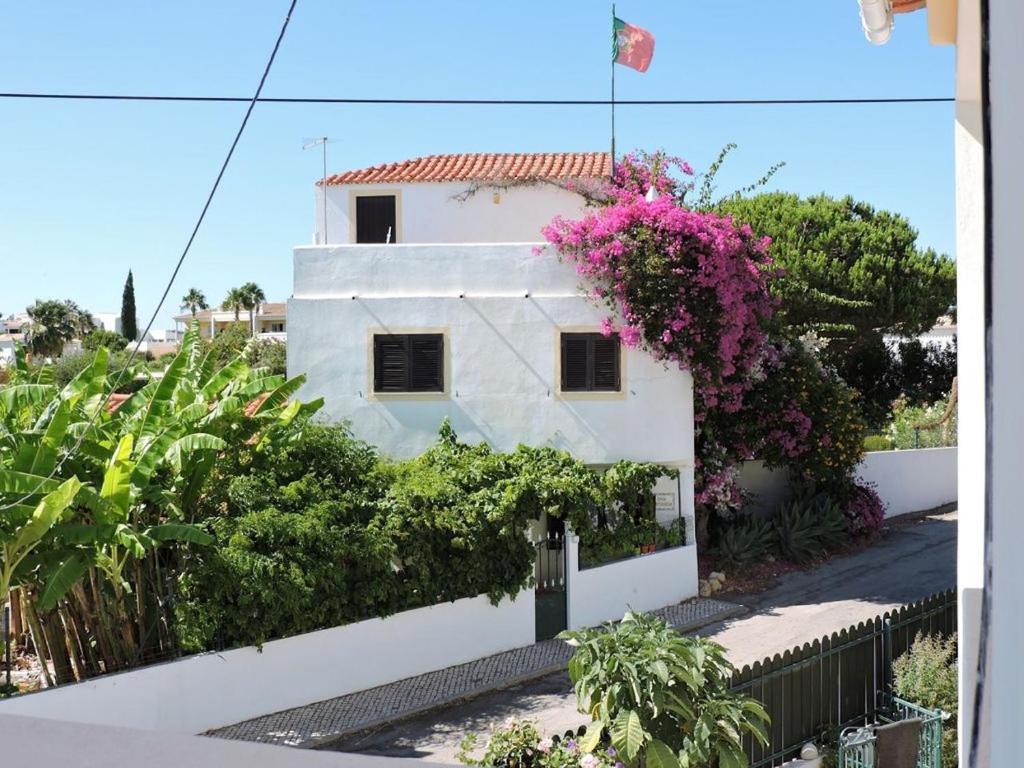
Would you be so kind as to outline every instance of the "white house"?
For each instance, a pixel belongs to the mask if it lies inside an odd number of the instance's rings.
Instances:
[[[318,214],[327,199],[326,231],[333,244],[296,247],[294,253],[294,293],[289,302],[288,371],[308,376],[300,398],[324,397],[327,417],[349,422],[355,435],[398,457],[415,456],[435,440],[442,420],[448,418],[461,438],[509,450],[520,444],[557,446],[596,466],[622,459],[649,460],[680,468],[681,480],[662,490],[679,513],[692,517],[693,448],[692,381],[689,375],[599,334],[604,312],[582,295],[574,268],[549,251],[539,253],[542,227],[556,215],[580,216],[586,201],[565,186],[597,181],[611,172],[607,153],[466,154],[428,157],[338,174],[317,187]],[[322,242],[324,221],[319,220],[315,239]]]
[[[186,313],[174,316],[175,329],[167,331],[164,341],[177,342],[193,321],[199,321],[200,335],[204,338],[212,338],[227,328],[239,322],[248,324],[249,319],[247,310],[240,310],[237,319],[234,310],[219,308],[198,311],[194,314]],[[275,341],[287,341],[287,315],[285,302],[262,302],[255,310],[253,318],[254,332],[258,338]]]

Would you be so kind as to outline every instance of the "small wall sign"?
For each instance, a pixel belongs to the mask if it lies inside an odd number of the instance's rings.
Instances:
[[[676,504],[676,496],[675,492],[660,492],[655,494],[656,500],[656,510],[675,510]]]

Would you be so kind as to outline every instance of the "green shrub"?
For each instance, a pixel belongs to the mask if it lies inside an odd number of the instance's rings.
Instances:
[[[103,329],[98,329],[91,332],[84,337],[82,341],[82,348],[88,351],[94,352],[100,347],[104,347],[113,352],[117,352],[126,348],[128,344],[128,339],[121,334]]]
[[[894,688],[900,697],[929,709],[940,709],[951,717],[943,723],[943,767],[953,768],[958,764],[957,741],[958,691],[957,684],[957,646],[955,637],[944,639],[939,636],[931,636],[919,634],[908,652],[894,662]]]
[[[741,766],[748,765],[741,741],[749,733],[765,744],[764,726],[769,717],[758,703],[728,690],[733,669],[720,645],[704,638],[683,636],[671,629],[666,622],[653,616],[628,612],[620,623],[612,627],[562,633],[561,637],[577,648],[568,665],[579,711],[592,717],[577,747],[584,753],[594,753],[600,746],[606,755],[609,744],[624,764],[673,768],[704,765]]]
[[[750,516],[725,523],[718,536],[716,543],[712,550],[726,565],[741,565],[757,561],[768,555],[774,546],[776,535],[770,520]]]
[[[848,524],[841,507],[825,494],[797,494],[794,498],[780,506],[772,519],[780,552],[783,557],[796,563],[805,563],[848,541]]]
[[[887,428],[887,435],[896,449],[907,449],[952,446],[957,444],[957,417],[955,408],[948,422],[944,424],[928,428],[919,428],[919,425],[930,425],[940,421],[947,409],[948,398],[936,402],[929,406],[910,406],[902,398],[893,404],[892,420]]]
[[[866,452],[877,451],[886,451],[895,449],[892,439],[884,435],[867,435],[864,439],[864,449]]]
[[[535,550],[525,534],[531,521],[547,516],[562,519],[583,536],[593,533],[592,508],[609,503],[626,510],[633,501],[646,511],[644,486],[669,470],[622,462],[609,480],[561,450],[521,446],[511,453],[498,453],[485,444],[462,444],[446,422],[436,443],[417,458],[391,463],[339,426],[308,426],[296,438],[267,450],[223,456],[203,498],[202,514],[216,544],[190,558],[181,576],[178,604],[179,633],[193,650],[214,645],[247,644],[486,593],[494,602],[519,593],[532,579]]]

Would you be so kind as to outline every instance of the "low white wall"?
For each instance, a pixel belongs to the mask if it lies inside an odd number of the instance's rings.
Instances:
[[[209,653],[0,701],[0,714],[28,715],[76,722],[144,728],[195,734],[258,716],[351,693],[534,643],[535,631],[534,592],[530,588],[494,607],[484,595],[265,643],[262,648],[248,647],[220,653]]]
[[[929,509],[957,501],[957,447],[867,452],[856,470],[857,476],[874,486],[887,507],[887,517]],[[788,478],[785,470],[768,470],[760,460],[743,463],[739,478],[740,486],[753,495],[749,507],[754,512],[767,512],[772,510],[788,496]]]
[[[621,619],[626,610],[649,611],[678,603],[697,595],[697,548],[694,544],[639,556],[594,568],[579,570],[579,537],[568,536],[567,575],[568,627],[574,629],[598,625],[605,621]]]
[[[957,447],[868,452],[857,469],[860,477],[873,484],[887,506],[887,517],[933,508],[957,500]]]

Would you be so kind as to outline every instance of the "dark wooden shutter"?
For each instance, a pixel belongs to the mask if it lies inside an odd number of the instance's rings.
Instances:
[[[401,392],[408,391],[409,375],[407,348],[407,337],[394,335],[374,335],[374,390],[378,392]]]
[[[617,335],[606,337],[599,333],[563,333],[561,337],[561,391],[619,391],[621,386],[620,367],[620,343]]]
[[[444,392],[444,354],[442,334],[402,334],[386,335],[374,335],[374,391],[387,393],[418,392]]]
[[[410,391],[420,392],[425,391],[432,391],[439,392],[444,391],[444,375],[443,334],[419,334],[410,336]]]
[[[563,391],[585,391],[588,387],[588,340],[585,334],[561,334],[561,387]]]
[[[598,335],[592,340],[592,389],[602,391],[618,391],[620,387],[620,350],[619,339],[617,335],[606,337]]]
[[[378,196],[356,196],[356,243],[387,243],[387,235],[390,228],[392,244],[397,241],[396,220],[396,199],[394,195],[382,195]]]

